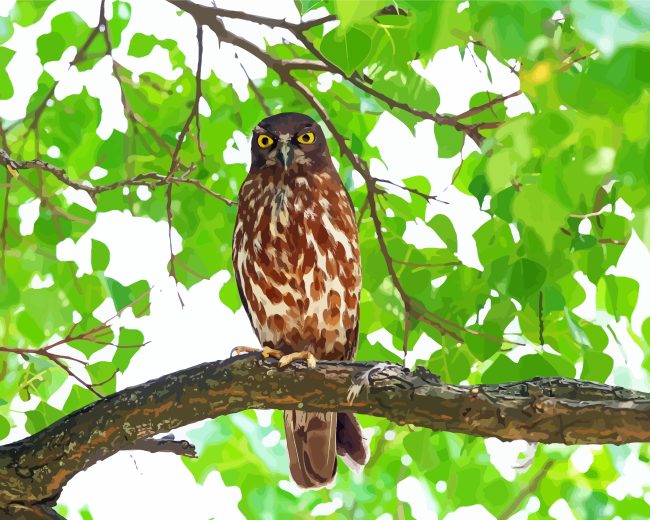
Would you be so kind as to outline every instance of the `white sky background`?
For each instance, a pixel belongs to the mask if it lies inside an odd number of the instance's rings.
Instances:
[[[92,229],[76,243],[69,239],[58,246],[57,257],[76,260],[80,273],[90,272],[90,246],[92,237],[108,244],[112,256],[106,274],[126,285],[145,278],[154,288],[151,295],[151,314],[137,322],[150,344],[138,352],[124,375],[118,374],[118,390],[205,361],[226,358],[234,345],[257,345],[244,310],[233,313],[219,301],[218,291],[229,275],[223,271],[189,289],[179,288],[186,306],[181,309],[166,267],[168,261],[167,224],[116,211],[100,215]],[[69,507],[69,519],[81,518],[77,511],[87,505],[96,520],[123,518],[194,519],[243,518],[237,507],[242,492],[225,486],[218,472],[211,473],[203,486],[197,484],[176,455],[122,452],[74,477],[65,488],[59,502]],[[414,175],[427,175],[436,194],[446,189],[461,157],[439,160],[431,120],[417,124],[415,136],[393,116],[385,114],[368,137],[369,144],[379,147],[383,161],[371,160],[370,168],[375,176],[397,180]],[[468,109],[471,95],[486,90],[508,95],[519,87],[518,77],[489,55],[492,83],[483,64],[467,53],[462,60],[457,48],[441,50],[427,66],[415,69],[437,87],[441,98],[439,112],[459,113]],[[194,21],[187,15],[177,17],[176,8],[160,0],[132,0],[132,17],[115,52],[116,59],[133,72],[153,71],[170,80],[178,76],[159,47],[148,57],[137,59],[126,55],[133,33],[153,34],[160,39],[175,39],[193,68],[197,59]],[[4,45],[17,52],[7,68],[16,90],[13,99],[0,101],[0,118],[11,119],[23,118],[29,97],[34,93],[42,67],[36,53],[36,37],[49,31],[53,15],[74,8],[91,27],[96,25],[100,0],[57,0],[39,23],[27,28],[16,26],[13,37]],[[46,70],[59,81],[55,94],[57,100],[79,92],[84,85],[100,101],[104,112],[97,132],[102,138],[126,128],[117,81],[112,77],[108,57],[86,72],[66,66],[75,50],[68,49],[60,62],[47,64]],[[450,204],[431,204],[426,217],[443,212],[453,221],[459,240],[458,257],[467,265],[481,269],[472,234],[489,217],[480,212],[477,201],[450,186],[441,198]],[[642,353],[628,335],[625,320],[614,327],[623,345],[612,342],[606,352],[614,358],[616,369],[608,382],[650,391],[650,384],[641,368]],[[650,270],[650,255],[635,234],[628,244],[614,273],[635,278],[641,282],[640,299],[632,324],[637,334],[650,306]],[[242,99],[248,98],[247,81],[230,45],[221,46],[209,29],[205,34],[204,78],[213,70],[221,80],[232,83]],[[296,21],[300,18],[292,0],[269,1],[220,1],[218,6]],[[618,498],[650,484],[650,471],[632,451],[619,480],[607,491]],[[485,441],[493,463],[507,480],[514,479],[517,456],[529,448],[523,440],[507,444],[491,438]],[[398,497],[410,503],[416,519],[437,518],[420,483],[411,476],[398,485]],[[245,22],[228,21],[229,28],[260,45],[279,43],[289,35]],[[432,246],[442,242],[428,226],[409,226],[405,238],[417,246]],[[234,136],[233,146],[223,155],[226,163],[248,163],[249,149],[244,134]],[[579,278],[589,296],[577,313],[588,319],[598,318],[595,308],[595,289],[584,276]],[[494,518],[479,505],[459,510],[445,517],[450,520]],[[21,234],[31,233],[39,204],[25,204],[21,209]],[[407,359],[409,365],[426,358],[440,345],[422,339]],[[250,76],[261,79],[267,73],[263,64],[242,51],[238,54]],[[578,471],[585,472],[591,463],[593,447],[578,448],[570,458]],[[533,109],[523,95],[506,101],[510,117]],[[558,501],[551,510],[555,519],[573,518],[565,501]],[[25,437],[23,414],[12,414],[18,426],[5,442]],[[68,187],[65,195],[83,205],[93,205],[86,195]],[[71,387],[69,381],[53,398],[52,405],[62,405]],[[25,403],[17,399],[11,404],[14,410],[30,410],[38,403],[35,399]],[[390,335],[384,331],[370,338],[392,350]],[[106,303],[94,314],[102,320],[114,313],[112,304]],[[92,362],[112,358],[112,348],[106,348],[92,357]],[[0,16],[8,13],[16,0],[3,0],[0,4]],[[509,354],[516,360],[533,349],[520,346]],[[314,514],[331,512],[342,504],[322,504]],[[533,495],[526,510],[533,515],[540,503]],[[437,500],[444,500],[446,482],[437,484]],[[128,327],[134,318],[127,312],[119,323]],[[175,432],[178,438],[200,425],[195,425]],[[175,250],[182,248],[181,236],[174,234]],[[464,155],[476,149],[468,138]],[[322,83],[325,89],[332,78],[324,74]],[[269,422],[268,414],[259,413],[260,420]],[[519,520],[529,517],[524,511],[515,517]],[[47,152],[54,158],[58,150]],[[388,512],[381,520],[392,518]]]

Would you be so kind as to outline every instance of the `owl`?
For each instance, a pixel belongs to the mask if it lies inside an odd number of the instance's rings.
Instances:
[[[314,367],[317,360],[352,360],[357,349],[361,284],[361,270],[358,234],[352,202],[332,162],[325,136],[319,124],[307,115],[296,113],[281,113],[262,120],[253,130],[251,168],[239,192],[238,212],[233,239],[233,262],[235,277],[243,305],[262,347],[262,355],[277,357],[283,366],[297,359],[306,360],[309,367]],[[334,480],[337,468],[337,454],[354,469],[365,464],[369,454],[359,423],[351,413],[284,411],[284,419],[290,472],[297,485],[306,488],[324,487]]]

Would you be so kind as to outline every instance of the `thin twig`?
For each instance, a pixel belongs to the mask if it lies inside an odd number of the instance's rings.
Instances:
[[[420,268],[433,267],[442,267],[462,265],[462,261],[453,261],[441,263],[420,263],[405,261],[403,261],[393,258],[393,262],[398,264]]]
[[[166,212],[168,227],[168,239],[170,258],[169,274],[174,280],[176,288],[177,296],[182,308],[184,308],[184,302],[180,294],[178,287],[178,281],[175,266],[175,255],[173,251],[172,236],[173,223],[172,200],[172,186],[171,182],[167,187],[166,194]]]
[[[201,77],[203,54],[203,29],[202,25],[197,25],[198,62],[197,64],[196,79],[196,94],[195,98],[196,102],[195,119],[197,135],[196,138],[200,155],[203,161],[205,161],[205,156],[201,141],[201,135],[199,111],[199,105],[202,94],[202,86]]]
[[[252,79],[249,75],[246,69],[236,53],[235,52],[235,57],[239,62],[240,66],[247,78],[248,84],[256,98],[266,116],[268,117],[272,115],[272,113],[259,89]]]
[[[449,204],[446,202],[438,199],[436,195],[432,195],[426,194],[416,189],[412,188],[399,184],[387,179],[375,178],[375,181],[381,183],[389,184],[401,189],[407,191],[416,195],[424,199],[428,202],[433,200],[444,204]]]
[[[170,167],[167,176],[168,179],[172,177],[180,165],[178,159],[183,142],[193,120],[198,117],[198,111],[201,94],[201,88],[200,71],[202,63],[203,45],[203,41],[202,37],[203,31],[202,25],[200,21],[196,19],[197,31],[196,35],[198,47],[198,61],[196,77],[196,90],[194,99],[190,113],[185,122],[178,137],[174,151],[172,155]],[[171,190],[168,186],[167,194],[171,194]]]
[[[472,116],[482,112],[487,109],[492,107],[497,104],[502,103],[511,98],[522,94],[521,90],[518,90],[510,94],[498,97],[488,101],[488,102],[476,107],[474,107],[458,115],[449,117],[449,121],[458,121]]]
[[[531,479],[527,485],[523,487],[519,493],[503,512],[499,515],[498,520],[508,520],[518,509],[524,500],[533,492],[537,489],[543,478],[544,478],[555,462],[555,461],[549,458],[538,473]]]
[[[586,55],[579,57],[560,67],[557,71],[560,73],[564,72],[569,69],[575,64],[581,61],[585,60],[589,58],[598,52],[597,50],[593,50],[593,51]]]
[[[543,309],[543,291],[539,290],[538,307],[538,312],[539,334],[539,338],[540,346],[543,346],[545,344],[544,337],[544,332]]]

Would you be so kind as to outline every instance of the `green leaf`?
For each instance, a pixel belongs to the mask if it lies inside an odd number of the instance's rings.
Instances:
[[[37,52],[43,63],[46,63],[52,61],[56,61],[60,59],[66,46],[66,41],[60,33],[53,32],[51,33],[45,34],[39,37],[37,41]]]
[[[9,435],[11,429],[11,425],[8,419],[3,416],[5,415],[0,415],[0,440],[1,440],[5,438]]]
[[[566,211],[561,203],[555,198],[543,191],[537,186],[525,186],[514,196],[513,209],[513,216],[536,232],[541,238],[548,252],[552,249],[555,236],[559,233],[561,228],[565,221]]]
[[[501,343],[491,338],[499,338],[503,332],[499,326],[493,323],[488,322],[481,326],[475,325],[468,327],[470,329],[492,337],[489,338],[482,335],[465,334],[465,340],[470,352],[479,360],[484,362],[501,349]]]
[[[0,17],[0,44],[1,44],[8,40],[12,36],[13,32],[13,25],[10,19],[6,17]]]
[[[69,341],[68,345],[82,353],[88,358],[93,354],[103,348],[106,343],[112,342],[114,336],[111,328],[104,328],[103,323],[93,316],[88,316],[83,318],[75,327],[75,333],[84,334],[82,338]],[[93,331],[97,331],[92,334],[89,334]]]
[[[67,399],[63,407],[63,413],[69,414],[97,400],[97,396],[89,390],[75,384],[71,389]]]
[[[476,197],[476,198],[481,206],[486,196],[490,191],[487,181],[486,177],[483,175],[478,175],[471,181],[468,187],[469,192]]]
[[[114,393],[116,388],[116,375],[118,368],[113,362],[101,361],[85,367],[90,377],[92,384],[96,386],[97,391],[105,395]]]
[[[310,11],[322,6],[324,6],[327,2],[327,0],[298,0],[301,15],[303,15]]]
[[[382,0],[366,0],[359,2],[352,2],[348,0],[335,0],[335,7],[337,16],[339,19],[343,28],[346,28],[359,21],[367,21],[373,17],[385,4]]]
[[[120,372],[124,373],[132,358],[145,343],[144,336],[141,331],[138,330],[122,328],[119,334],[118,347],[114,355],[112,362],[117,367]]]
[[[112,45],[115,49],[120,45],[121,41],[122,33],[128,24],[131,14],[131,7],[129,3],[121,1],[115,1],[113,4],[113,14],[112,18],[108,23],[108,29],[110,33]]]
[[[435,124],[434,127],[434,132],[438,149],[438,156],[441,158],[450,158],[460,153],[464,140],[464,135],[451,126]]]
[[[428,227],[435,231],[438,236],[444,241],[449,250],[455,253],[457,251],[458,243],[456,231],[451,220],[445,215],[441,214],[437,214],[427,223]]]
[[[13,96],[14,91],[11,79],[6,70],[7,66],[16,52],[5,47],[0,47],[0,100],[8,99]]]
[[[371,39],[367,34],[356,28],[353,27],[346,31],[339,28],[326,34],[321,43],[320,50],[322,54],[342,69],[348,75],[358,69],[368,55],[371,47]]]
[[[588,350],[584,353],[582,374],[579,376],[584,380],[604,383],[605,381],[612,371],[614,363],[612,358],[605,353]]]
[[[93,271],[102,271],[106,270],[109,264],[110,258],[110,253],[108,247],[103,243],[96,240],[92,239],[91,254],[91,262]]]
[[[613,315],[617,321],[623,316],[630,318],[635,308],[637,302],[639,290],[639,282],[630,278],[605,275],[597,285],[597,303],[600,308],[605,308],[609,314]]]
[[[33,434],[43,429],[56,421],[65,415],[65,411],[59,410],[53,407],[45,402],[41,401],[34,410],[32,410],[25,412],[27,419],[25,426],[28,433]]]
[[[19,331],[35,345],[40,345],[46,337],[41,327],[31,314],[26,311],[22,311],[16,318],[16,325]]]
[[[543,266],[528,259],[524,258],[516,261],[510,268],[510,277],[507,292],[520,301],[522,301],[531,295],[537,293],[542,286],[546,278],[547,272]]]
[[[122,310],[130,306],[135,316],[139,317],[148,313],[149,305],[150,287],[146,281],[139,281],[127,287],[110,278],[106,278],[105,280],[117,310]]]
[[[506,188],[511,185],[513,180],[519,172],[517,155],[510,150],[504,150],[496,153],[491,157],[487,164],[486,174],[491,190],[497,192]]]
[[[392,101],[430,114],[435,113],[440,102],[439,94],[436,88],[427,80],[415,72],[411,66],[398,70],[394,70],[380,64],[369,67],[368,75],[372,78],[372,88],[387,97]],[[407,111],[397,108],[393,114],[411,128],[421,119]]]
[[[39,2],[17,2],[10,14],[10,19],[16,23],[24,27],[31,25],[40,20],[48,7],[54,0],[39,0]]]
[[[576,250],[580,250],[589,249],[597,245],[598,241],[596,237],[592,235],[577,234],[574,238],[572,242],[572,247]]]
[[[143,57],[149,55],[157,44],[158,45],[168,50],[172,50],[176,47],[176,43],[172,40],[158,40],[155,36],[142,34],[143,33],[135,33],[130,42],[128,53],[130,56],[137,57]]]
[[[82,520],[93,520],[93,517],[88,507],[89,506],[85,506],[79,510],[79,516],[80,516]]]
[[[242,303],[240,297],[234,278],[232,278],[224,284],[220,290],[219,295],[220,300],[228,307],[234,312],[240,308]]]
[[[571,10],[575,18],[576,27],[586,40],[591,42],[607,57],[611,56],[619,47],[626,46],[643,38],[647,43],[648,31],[648,20],[640,20],[633,9],[627,9],[622,12],[617,9],[612,9],[605,3],[598,2],[594,0],[571,0]],[[639,13],[643,13],[647,9],[640,4],[636,4],[640,9]]]
[[[493,384],[514,381],[521,379],[517,365],[504,354],[497,356],[494,362],[482,373],[481,381],[486,384]]]

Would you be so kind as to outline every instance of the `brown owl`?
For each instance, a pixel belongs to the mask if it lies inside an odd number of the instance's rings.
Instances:
[[[357,348],[361,275],[358,234],[351,200],[332,162],[326,140],[321,128],[311,117],[297,113],[282,113],[264,119],[253,130],[251,169],[240,190],[238,212],[233,241],[233,257],[234,271],[242,302],[263,349],[263,354],[280,358],[280,367],[298,359],[305,359],[312,368],[318,360],[353,360]],[[350,413],[285,411],[284,419],[291,474],[298,486],[309,488],[322,487],[333,481],[337,466],[337,453],[354,467],[365,464],[368,458],[368,449],[356,418]]]

